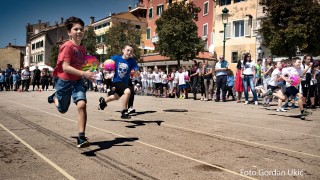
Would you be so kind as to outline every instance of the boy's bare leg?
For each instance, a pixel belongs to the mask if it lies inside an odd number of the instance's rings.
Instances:
[[[86,103],[84,100],[81,100],[77,102],[78,116],[78,128],[79,132],[85,132],[86,124],[87,120],[87,116]]]
[[[123,110],[126,109],[127,109],[128,105],[129,98],[131,94],[131,92],[129,88],[127,88],[127,90],[126,88],[122,97],[123,98],[122,102],[122,106]]]

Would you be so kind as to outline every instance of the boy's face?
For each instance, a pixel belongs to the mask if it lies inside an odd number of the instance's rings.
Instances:
[[[77,42],[77,45],[80,45],[81,41],[82,40],[84,35],[84,31],[83,26],[82,26],[79,24],[75,24],[69,32],[68,30],[68,35],[72,38],[73,42],[74,40],[76,44]]]
[[[123,49],[122,53],[123,52],[124,59],[127,59],[133,57],[133,48],[129,46],[127,46]]]
[[[293,64],[295,68],[299,68],[301,65],[301,60],[296,60],[294,64]]]

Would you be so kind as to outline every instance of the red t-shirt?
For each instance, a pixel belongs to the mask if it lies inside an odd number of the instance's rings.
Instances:
[[[86,50],[84,46],[78,46],[74,44],[70,41],[65,42],[60,48],[58,57],[57,64],[54,70],[53,75],[60,78],[60,79],[67,80],[78,80],[82,78],[83,77],[64,72],[62,66],[63,62],[69,62],[70,66],[74,67],[76,69],[81,70],[81,65],[85,64],[85,60]]]

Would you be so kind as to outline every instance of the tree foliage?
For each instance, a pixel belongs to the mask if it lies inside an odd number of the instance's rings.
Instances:
[[[319,1],[309,0],[264,0],[266,1],[261,1],[261,5],[265,6],[267,10],[267,17],[263,19],[260,31],[264,37],[264,45],[270,49],[272,54],[282,56],[295,56],[298,47],[301,52],[316,55],[320,55],[320,8]]]
[[[200,8],[195,6],[193,2],[185,3],[185,1],[182,1],[178,3],[173,3],[169,5],[169,8],[162,13],[160,18],[156,22],[157,28],[156,30],[158,34],[159,40],[158,45],[158,49],[161,55],[164,56],[170,57],[171,60],[178,60],[178,66],[180,66],[180,59],[185,61],[194,59],[198,54],[200,52],[204,50],[204,43],[198,35],[198,28],[195,22],[198,20],[198,14],[201,10]]]
[[[50,61],[51,65],[50,63],[51,67],[55,67],[58,59],[59,50],[59,46],[55,45],[54,44],[51,48]]]
[[[136,28],[130,21],[129,21],[125,23],[121,22],[114,24],[106,33],[105,38],[105,42],[107,49],[107,53],[106,57],[109,58],[112,56],[117,54],[121,54],[123,49],[125,45],[131,45],[133,48],[135,57],[139,62],[141,54],[139,47],[141,43],[141,30],[137,29]]]
[[[84,39],[83,37],[82,43],[86,48],[88,54],[93,55],[97,55],[96,50],[96,36],[93,30],[93,28],[89,28],[88,30],[84,32]]]

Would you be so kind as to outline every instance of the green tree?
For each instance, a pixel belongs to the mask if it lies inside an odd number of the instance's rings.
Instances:
[[[84,32],[84,37],[82,41],[82,43],[86,48],[88,54],[96,56],[97,55],[96,50],[96,36],[93,30],[90,26],[88,30]]]
[[[50,63],[51,67],[53,67],[53,69],[56,65],[58,57],[59,51],[59,47],[57,45],[53,45],[51,48],[50,61],[51,65]]]
[[[265,0],[261,1],[261,5],[265,6],[267,10],[267,16],[263,19],[260,31],[264,37],[264,45],[270,49],[272,54],[282,56],[287,56],[291,57],[296,55],[297,46],[301,52],[316,55],[320,55],[320,6],[319,1],[307,0]]]
[[[201,10],[200,8],[195,6],[193,2],[187,3],[184,1],[170,4],[167,10],[163,11],[160,18],[156,22],[157,27],[156,30],[158,34],[159,40],[158,45],[158,49],[161,55],[164,56],[170,57],[171,60],[178,60],[178,66],[180,66],[180,60],[186,61],[194,59],[198,54],[200,52],[204,50],[204,43],[198,35],[198,28],[195,22],[198,20],[198,14]]]
[[[129,21],[125,23],[122,23],[124,22],[114,24],[107,32],[105,36],[105,43],[107,48],[107,52],[106,57],[109,58],[114,55],[117,54],[121,54],[124,47],[124,46],[129,44],[133,47],[134,51],[135,58],[139,61],[140,61],[141,53],[141,49],[140,51],[139,47],[141,43],[141,30],[135,28],[135,26]]]

